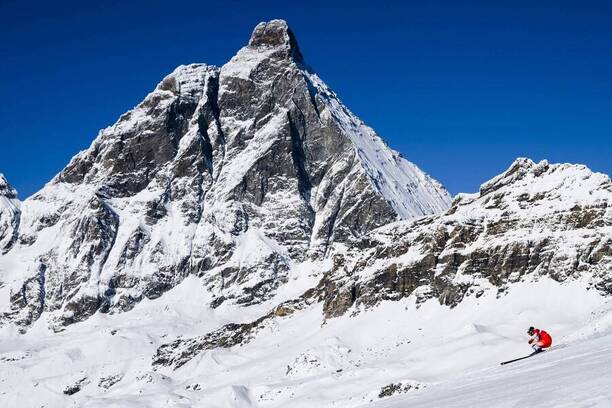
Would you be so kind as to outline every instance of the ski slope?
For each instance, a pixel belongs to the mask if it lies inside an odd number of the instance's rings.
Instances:
[[[495,407],[499,408],[510,407],[612,407],[612,332],[608,334],[552,349],[542,354],[509,365],[490,368],[472,372],[460,378],[400,396],[390,398],[385,401],[364,405],[372,408],[428,407],[462,408]]]
[[[544,277],[536,281],[517,284],[501,297],[492,288],[479,297],[469,297],[452,309],[430,300],[417,307],[414,297],[383,303],[377,307],[322,322],[320,304],[269,322],[245,345],[203,351],[179,368],[152,365],[157,348],[180,337],[187,338],[207,333],[229,322],[249,322],[274,306],[271,302],[237,310],[225,304],[214,310],[206,306],[211,300],[197,277],[190,277],[163,297],[144,301],[126,314],[100,314],[55,334],[41,318],[24,336],[5,327],[0,332],[0,407],[40,408],[95,407],[148,408],[152,407],[259,408],[449,407],[562,406],[610,407],[612,376],[612,301],[586,288],[584,280],[561,284]],[[530,353],[525,329],[532,324],[550,331],[557,349],[501,368],[500,362]],[[291,291],[281,294],[289,299],[311,284],[315,277],[300,273],[290,280]],[[382,390],[400,382],[407,390],[380,397]]]

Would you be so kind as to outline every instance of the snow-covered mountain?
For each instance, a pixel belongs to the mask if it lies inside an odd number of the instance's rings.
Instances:
[[[101,131],[90,148],[74,157],[68,166],[39,192],[23,203],[19,239],[7,256],[3,280],[11,284],[11,306],[4,319],[26,327],[46,312],[56,328],[88,318],[98,310],[104,312],[127,311],[144,298],[156,298],[191,274],[205,278],[207,290],[214,294],[213,307],[229,300],[242,306],[267,300],[285,282],[294,263],[324,258],[333,243],[344,243],[392,221],[441,212],[449,207],[450,198],[444,187],[387,147],[374,131],[353,115],[305,63],[291,31],[283,20],[258,24],[247,46],[220,69],[203,64],[182,65],[165,78],[141,104],[124,115],[114,125]]]
[[[388,148],[371,129],[358,120],[306,64],[294,37],[284,20],[258,24],[247,46],[220,69],[202,64],[181,66],[163,80],[143,102],[104,131],[41,191],[22,203],[0,177],[0,221],[0,237],[12,237],[0,259],[0,406],[41,407],[205,407],[516,406],[550,406],[587,397],[592,406],[612,397],[605,385],[612,380],[606,343],[612,336],[612,185],[609,177],[582,166],[517,159],[505,172],[482,185],[478,193],[458,195],[452,203],[442,186]],[[499,361],[530,353],[524,332],[532,324],[552,333],[554,349],[536,357],[545,364],[536,369],[522,365],[499,367]],[[517,386],[530,388],[524,399],[517,398]],[[548,367],[563,375],[541,379]],[[482,398],[481,387],[491,387],[491,398]],[[584,361],[570,358],[573,352],[585,357]],[[539,382],[534,389],[525,378]]]
[[[442,305],[456,306],[465,296],[480,296],[487,290],[500,295],[511,289],[513,283],[548,276],[559,282],[574,279],[588,279],[588,287],[612,295],[612,183],[607,175],[592,172],[583,165],[536,163],[528,159],[518,158],[505,172],[482,185],[478,194],[458,194],[449,210],[441,215],[425,217],[415,221],[393,223],[370,234],[343,254],[338,254],[326,288],[324,313],[328,316],[341,315],[354,305],[372,305],[386,299],[395,299],[415,295],[419,302],[436,297]]]
[[[16,241],[20,219],[20,202],[17,198],[17,191],[9,184],[4,175],[0,172],[0,254],[6,253]]]

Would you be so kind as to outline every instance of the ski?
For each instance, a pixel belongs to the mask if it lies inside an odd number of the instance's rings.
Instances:
[[[526,359],[533,356],[537,354],[541,354],[543,351],[539,352],[535,352],[529,355],[515,359],[499,363],[501,364],[499,365],[504,365],[518,361]]]

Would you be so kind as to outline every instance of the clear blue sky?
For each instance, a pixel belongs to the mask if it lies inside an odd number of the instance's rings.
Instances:
[[[399,2],[265,1],[163,2],[159,1],[39,2],[0,0],[0,169],[25,199],[63,168],[72,156],[89,145],[100,129],[113,123],[119,115],[137,104],[163,76],[181,63],[202,62],[221,65],[246,43],[253,27],[260,21],[283,17],[292,26],[307,61],[354,112],[374,128],[395,149],[446,185],[451,193],[476,191],[481,183],[505,169],[517,155],[559,162],[582,162],[594,170],[611,174],[612,162],[612,2],[564,1]]]

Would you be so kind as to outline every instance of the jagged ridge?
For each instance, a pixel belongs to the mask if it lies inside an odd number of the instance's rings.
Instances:
[[[489,289],[501,294],[511,289],[511,284],[548,275],[561,283],[569,279],[587,279],[588,285],[608,294],[612,293],[612,214],[611,203],[612,183],[607,175],[592,172],[583,165],[537,163],[520,157],[502,174],[483,184],[478,194],[459,194],[446,213],[417,220],[392,224],[374,231],[345,253],[336,256],[334,269],[325,283],[327,292],[324,309],[327,317],[342,315],[354,305],[372,306],[386,299],[397,299],[413,295],[421,302],[434,297],[443,304],[455,306],[466,296],[473,294],[479,296]]]

